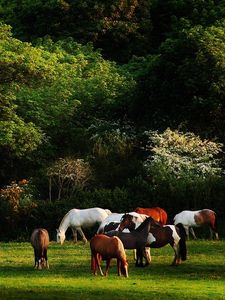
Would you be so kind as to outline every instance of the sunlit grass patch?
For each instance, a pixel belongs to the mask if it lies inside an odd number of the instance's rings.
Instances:
[[[100,299],[202,299],[225,299],[225,241],[212,241],[198,240],[198,241],[187,241],[188,253],[188,259],[179,266],[175,267],[170,266],[174,255],[173,250],[170,246],[166,246],[160,249],[151,249],[152,258],[152,262],[150,266],[143,268],[136,268],[133,259],[133,252],[130,250],[126,250],[129,263],[129,278],[117,277],[116,263],[113,259],[108,277],[92,276],[90,268],[90,253],[89,242],[85,245],[80,242],[76,245],[71,242],[67,242],[62,246],[53,242],[50,243],[48,253],[50,269],[36,270],[33,267],[34,263],[33,250],[30,243],[0,243],[0,257],[1,261],[0,276],[0,299]],[[103,269],[106,264],[103,262]]]

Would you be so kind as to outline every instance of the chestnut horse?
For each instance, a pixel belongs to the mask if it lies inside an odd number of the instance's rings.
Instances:
[[[213,210],[207,209],[201,209],[203,210],[192,211],[186,210],[179,213],[175,215],[174,219],[174,223],[175,225],[178,223],[182,223],[186,231],[187,237],[189,240],[189,229],[194,239],[197,239],[193,229],[192,227],[196,227],[209,226],[210,230],[210,234],[211,240],[213,237],[213,233],[215,234],[215,238],[218,239],[217,223],[216,214]]]
[[[115,236],[111,237],[109,237],[103,234],[97,234],[92,238],[90,242],[91,254],[91,268],[93,272],[94,275],[97,275],[97,267],[99,270],[101,275],[103,276],[103,273],[101,268],[100,263],[102,259],[106,260],[106,269],[104,275],[107,276],[110,265],[112,258],[116,258],[117,260],[117,268],[118,276],[121,276],[121,272],[125,277],[128,277],[128,263],[126,257],[126,255],[123,244],[119,238]]]
[[[45,266],[47,268],[49,268],[48,260],[47,255],[47,250],[49,243],[49,235],[47,230],[45,229],[39,228],[34,230],[31,236],[31,243],[34,249],[35,263],[35,268],[40,269]]]
[[[163,225],[167,224],[167,217],[168,219],[167,212],[165,210],[159,207],[145,208],[137,207],[134,211],[140,214],[144,214],[149,216],[151,217],[158,222]]]
[[[156,248],[160,248],[168,244],[170,244],[174,251],[175,255],[173,260],[172,265],[179,265],[181,262],[181,260],[186,260],[186,233],[183,225],[179,223],[180,224],[174,225],[162,225],[150,217],[151,222],[151,226],[149,232],[146,244],[146,247]],[[132,229],[134,225],[134,219],[129,214],[125,214],[122,219],[120,225],[119,230],[123,230],[125,228]],[[136,232],[141,231],[141,224],[136,230]],[[149,250],[149,256],[150,254],[150,248]]]

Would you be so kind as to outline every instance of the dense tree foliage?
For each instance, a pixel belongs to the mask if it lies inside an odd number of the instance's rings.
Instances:
[[[0,26],[0,189],[0,216],[4,219],[3,223],[15,228],[17,224],[12,224],[13,216],[22,227],[34,223],[54,207],[48,226],[55,227],[54,221],[72,207],[102,206],[114,210],[130,210],[137,206],[162,206],[172,213],[174,209],[197,208],[206,206],[217,209],[223,205],[225,189],[224,177],[225,111],[225,1],[209,0],[130,0],[113,0],[109,1],[91,0],[82,1],[62,0],[13,1],[0,0],[0,17],[2,22]],[[25,191],[17,195],[18,211],[13,211],[10,198],[22,178],[29,179]],[[24,211],[30,211],[32,218],[24,223]],[[50,196],[51,202],[46,201]]]

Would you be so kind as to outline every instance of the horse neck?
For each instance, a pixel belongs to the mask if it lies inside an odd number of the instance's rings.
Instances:
[[[70,214],[66,214],[60,224],[59,229],[61,231],[67,232],[66,231],[70,225]]]
[[[149,232],[150,230],[151,225],[151,221],[149,218],[147,219],[143,222],[142,221],[141,225],[134,230],[136,232],[140,232],[145,231],[145,230]]]

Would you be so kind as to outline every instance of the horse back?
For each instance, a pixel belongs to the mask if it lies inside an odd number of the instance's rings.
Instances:
[[[109,211],[98,207],[93,207],[95,208],[79,209],[74,209],[70,210],[69,215],[69,219],[71,224],[78,227],[90,227],[94,225],[96,223],[100,223],[104,220],[109,216]]]
[[[172,244],[171,245],[178,242],[180,238],[174,225],[164,225],[166,226],[159,227],[155,227],[151,228],[150,233],[148,237],[148,246],[149,246],[153,248],[160,248],[168,244]]]
[[[31,236],[31,243],[34,248],[37,249],[39,248],[44,249],[44,248],[47,249],[49,244],[49,235],[47,230],[42,228],[39,228],[34,230]]]
[[[214,227],[214,225],[216,221],[216,213],[213,211],[208,209],[204,209],[200,211],[195,215],[195,221],[197,225],[212,224]]]
[[[118,237],[114,236],[110,237],[106,235],[102,234],[97,234],[92,238],[90,242],[90,246],[92,253],[99,253],[105,258],[109,257],[114,258],[118,257],[119,254],[125,250],[121,241]]]
[[[158,222],[159,222],[163,225],[165,225],[167,222],[167,214],[165,210],[159,207],[145,208],[137,207],[134,211],[140,214],[144,214],[150,216]]]
[[[185,226],[192,226],[196,225],[195,219],[195,215],[200,211],[190,211],[186,210],[184,211],[183,211],[175,215],[174,219],[174,223],[175,225],[179,223],[183,224]]]

